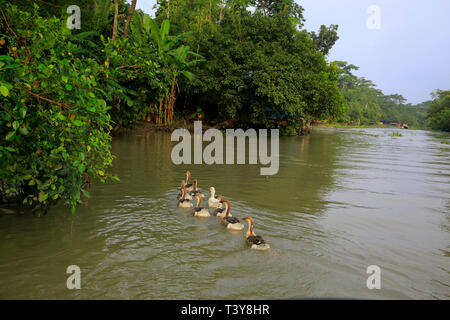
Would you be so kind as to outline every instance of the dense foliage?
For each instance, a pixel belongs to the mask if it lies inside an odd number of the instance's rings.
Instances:
[[[83,195],[89,197],[87,186],[92,177],[104,182],[108,178],[119,179],[108,174],[113,158],[110,152],[111,129],[131,124],[144,117],[159,123],[170,123],[174,116],[173,109],[179,77],[192,79],[192,74],[188,69],[192,66],[191,55],[197,62],[202,60],[201,56],[195,54],[186,46],[178,44],[184,35],[173,36],[169,35],[170,22],[163,21],[160,27],[147,15],[137,14],[128,22],[121,13],[132,9],[125,1],[113,1],[101,0],[92,2],[82,1],[78,3],[84,10],[82,30],[69,30],[66,25],[68,1],[42,2],[43,7],[29,1],[2,1],[0,36],[0,190],[1,202],[17,201],[43,210],[60,199],[74,210]],[[127,23],[131,36],[126,37]],[[85,22],[92,23],[91,31]],[[120,19],[122,23],[113,23]]]
[[[450,131],[450,91],[437,90],[435,93],[433,93],[434,100],[429,107],[427,115],[427,120],[429,125],[432,129],[446,131]]]
[[[0,38],[8,45],[7,54],[0,55],[0,89],[1,93],[0,132],[0,159],[1,197],[20,196],[26,204],[38,203],[46,205],[59,198],[74,207],[80,200],[80,192],[88,193],[82,187],[91,176],[104,180],[108,175],[105,170],[112,164],[109,129],[110,118],[107,105],[95,89],[98,88],[97,74],[104,73],[104,67],[91,58],[80,60],[71,53],[77,48],[67,40],[69,32],[57,18],[41,18],[36,11],[28,12],[19,11],[15,6],[7,6],[2,13],[8,19],[7,30],[2,29]]]
[[[285,134],[295,133],[302,120],[323,119],[342,113],[344,102],[337,85],[338,77],[338,67],[327,62],[317,43],[311,39],[309,33],[304,30],[299,30],[303,23],[302,8],[293,1],[283,1],[250,1],[257,8],[254,12],[248,9],[249,1],[159,1],[157,19],[162,20],[168,17],[178,32],[189,32],[191,36],[184,38],[184,42],[203,56],[207,60],[195,68],[195,77],[188,86],[182,86],[178,99],[184,112],[200,112],[205,118],[218,122],[231,119],[235,125],[247,127],[274,127],[287,122],[287,126],[282,127]],[[322,46],[329,50],[334,42],[323,40],[326,32],[322,31],[320,37]]]

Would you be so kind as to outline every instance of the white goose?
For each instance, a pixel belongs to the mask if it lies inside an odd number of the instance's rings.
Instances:
[[[216,196],[215,198],[215,189],[214,187],[211,187],[209,188],[210,192],[210,197],[208,200],[208,204],[209,208],[221,208],[222,206],[221,202],[220,201]]]

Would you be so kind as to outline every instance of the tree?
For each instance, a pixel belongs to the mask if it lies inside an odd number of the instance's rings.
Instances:
[[[304,118],[309,121],[315,118],[322,119],[339,113],[343,102],[342,97],[337,88],[338,70],[334,65],[328,64],[321,53],[317,51],[307,32],[298,30],[290,21],[288,11],[282,11],[272,16],[261,12],[240,11],[223,17],[220,27],[205,25],[201,28],[186,26],[185,28],[192,31],[192,36],[185,39],[190,46],[197,49],[205,58],[207,62],[195,68],[196,78],[179,92],[184,106],[196,110],[198,106],[205,112],[205,116],[223,121],[230,117],[243,126],[277,126],[270,121],[275,115],[278,123],[292,119]]]
[[[310,32],[310,36],[316,46],[316,48],[326,56],[330,53],[329,52],[339,38],[337,31],[339,26],[333,24],[328,27],[321,25],[318,35],[314,32]]]
[[[37,6],[32,12],[22,11],[15,6],[7,4],[1,11],[0,39],[6,42],[7,53],[0,55],[0,202],[12,200],[39,208],[44,208],[61,200],[74,209],[81,200],[81,195],[90,196],[85,187],[92,177],[102,181],[111,176],[107,171],[112,164],[112,156],[110,150],[110,117],[107,104],[103,98],[100,86],[102,76],[106,71],[104,65],[91,58],[79,57],[72,54],[76,49],[76,44],[70,42],[70,31],[64,27],[65,20],[40,17]]]
[[[450,90],[437,90],[431,94],[434,99],[431,105],[429,106],[426,118],[430,127],[435,130],[450,131]]]

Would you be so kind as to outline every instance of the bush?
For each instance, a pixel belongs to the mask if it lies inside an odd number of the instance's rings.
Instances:
[[[71,54],[77,48],[67,40],[71,33],[58,18],[43,18],[38,15],[36,5],[34,12],[22,12],[15,6],[7,4],[3,13],[8,20],[7,26],[3,22],[0,31],[1,48],[0,65],[0,193],[2,201],[14,199],[36,207],[46,207],[57,200],[61,200],[74,209],[83,194],[89,196],[85,186],[92,176],[104,181],[109,175],[106,170],[111,166],[113,158],[110,151],[110,118],[107,104],[101,97],[102,90],[98,87],[99,80],[105,73],[105,66],[89,58],[80,59]]]
[[[450,131],[450,91],[439,90],[435,93],[436,99],[432,103],[429,108],[427,113],[427,117],[428,123],[431,128],[435,130]]]

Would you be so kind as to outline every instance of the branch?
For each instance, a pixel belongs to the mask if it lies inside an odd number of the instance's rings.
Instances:
[[[70,105],[58,102],[41,96],[29,90],[24,88],[27,93],[30,94],[35,97],[41,100],[43,100],[59,106],[64,107],[68,109],[70,109]]]
[[[10,26],[5,15],[3,10],[1,8],[0,10],[7,25],[7,26],[12,32],[16,38],[18,38],[17,34],[14,31]]]

